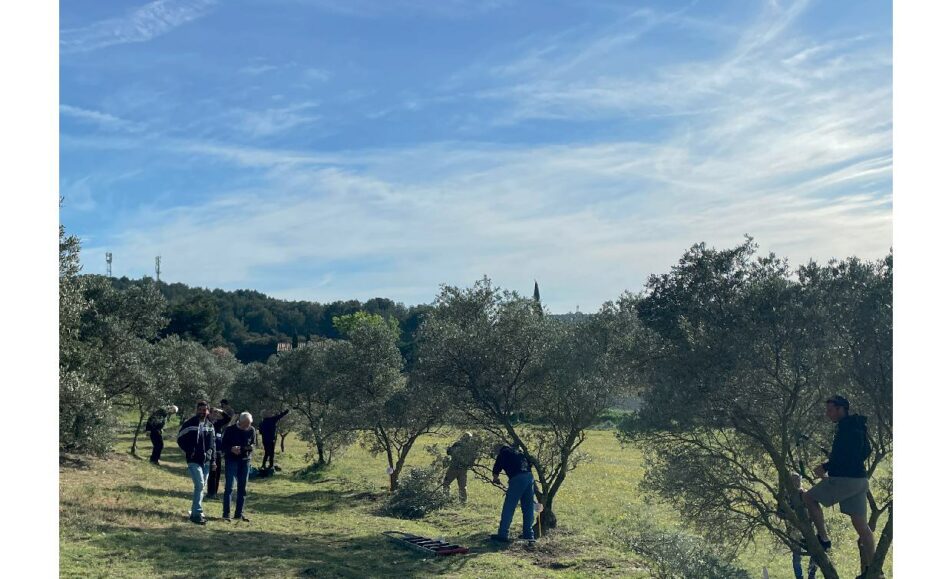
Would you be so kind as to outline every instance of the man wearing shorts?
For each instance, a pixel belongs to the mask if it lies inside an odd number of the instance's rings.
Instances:
[[[849,401],[841,396],[834,396],[826,401],[826,416],[837,425],[829,460],[815,468],[814,473],[822,480],[804,494],[804,501],[818,533],[817,537],[826,551],[831,545],[820,505],[830,507],[838,503],[842,512],[850,517],[859,538],[863,576],[874,555],[874,537],[867,520],[867,503],[866,494],[869,487],[864,463],[871,450],[867,435],[866,416],[849,415]]]

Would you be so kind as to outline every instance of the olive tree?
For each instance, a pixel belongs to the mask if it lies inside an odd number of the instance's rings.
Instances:
[[[837,353],[840,375],[841,392],[849,397],[852,404],[870,415],[868,424],[872,452],[866,467],[872,486],[866,497],[870,508],[869,525],[875,532],[884,514],[888,516],[881,533],[869,575],[873,576],[881,571],[892,540],[892,470],[880,468],[891,463],[893,447],[892,412],[892,272],[893,258],[891,253],[883,259],[872,262],[853,258],[831,262],[824,267],[813,262],[799,269],[797,277],[812,301],[810,306],[818,309],[826,320],[831,334],[830,343]]]
[[[493,287],[486,277],[470,288],[444,286],[422,327],[416,369],[421,380],[452,389],[455,405],[464,418],[498,439],[510,442],[525,454],[538,482],[537,499],[544,506],[542,521],[544,529],[558,526],[553,502],[568,473],[577,466],[582,456],[578,451],[585,438],[585,431],[620,392],[630,385],[629,377],[619,372],[610,338],[618,329],[616,312],[606,310],[587,324],[569,326],[548,317],[536,301]]]
[[[115,421],[110,402],[102,385],[91,379],[87,373],[86,352],[82,340],[82,321],[85,314],[92,306],[86,296],[86,279],[80,275],[80,241],[76,236],[67,235],[64,226],[59,227],[59,447],[64,451],[83,452],[99,454],[105,453],[112,444],[112,427]]]
[[[403,361],[398,345],[400,334],[396,319],[360,312],[334,318],[334,325],[345,338],[350,347],[345,349],[347,356],[342,360],[351,384],[350,412],[354,414],[354,425],[365,431],[365,444],[372,454],[385,454],[387,459],[390,491],[396,490],[406,460],[415,442],[423,435],[436,432],[443,423],[447,403],[441,389],[420,381],[409,382],[401,372]]]
[[[349,354],[346,343],[338,340],[311,341],[307,346],[274,355],[261,370],[267,396],[283,406],[299,413],[301,420],[300,435],[313,445],[316,452],[315,464],[322,466],[329,464],[335,454],[351,444],[356,436],[352,415],[347,409],[351,383],[348,379],[344,361]]]
[[[748,238],[744,245],[719,251],[700,244],[693,246],[668,273],[649,277],[646,294],[636,303],[641,322],[654,333],[657,346],[644,374],[647,385],[637,417],[623,424],[623,439],[640,442],[647,456],[646,486],[670,502],[708,538],[740,545],[764,530],[789,548],[798,544],[801,536],[826,577],[838,577],[836,569],[819,544],[790,474],[799,471],[808,479],[799,443],[803,434],[823,431],[823,401],[834,392],[850,391],[849,357],[823,304],[831,300],[832,285],[824,289],[801,282],[786,262],[772,255],[757,258],[754,242]],[[880,315],[878,323],[891,327],[891,321]],[[881,390],[876,396],[892,396]],[[880,354],[891,358],[891,350]]]

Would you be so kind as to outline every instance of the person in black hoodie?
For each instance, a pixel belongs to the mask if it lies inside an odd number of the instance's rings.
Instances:
[[[264,470],[269,467],[274,468],[274,460],[275,448],[277,437],[277,422],[291,411],[288,409],[272,416],[267,417],[260,423],[259,428],[261,438],[264,449],[264,454],[261,469]]]
[[[222,408],[213,410],[211,415],[215,432],[215,438],[216,446],[214,455],[214,459],[208,479],[207,487],[208,491],[206,497],[209,500],[217,498],[218,489],[222,471],[222,459],[221,440],[224,430],[230,422],[235,412],[224,398],[221,402]]]
[[[164,447],[163,434],[163,430],[169,417],[177,413],[178,409],[176,406],[172,405],[167,407],[155,410],[150,416],[147,422],[146,429],[149,433],[153,448],[150,458],[150,462],[158,465]]]
[[[493,484],[500,484],[499,475],[501,471],[505,471],[508,478],[508,485],[503,505],[498,533],[490,536],[490,540],[501,542],[509,542],[509,530],[517,503],[521,503],[523,518],[523,527],[522,538],[534,544],[534,538],[533,524],[535,516],[534,479],[531,472],[527,457],[510,446],[504,445],[499,448],[493,468]]]
[[[814,473],[822,479],[802,496],[817,531],[817,537],[826,551],[831,545],[820,505],[828,507],[838,503],[842,513],[849,515],[859,538],[862,574],[858,577],[864,578],[866,569],[872,561],[874,553],[874,537],[867,520],[866,494],[869,487],[865,463],[871,451],[867,430],[867,417],[849,414],[849,400],[837,394],[826,401],[826,416],[837,425],[829,460],[815,468]]]
[[[196,403],[196,415],[183,423],[180,428],[177,440],[178,445],[185,452],[188,472],[193,482],[194,491],[190,519],[194,524],[205,524],[205,519],[202,508],[203,493],[215,447],[215,436],[213,424],[208,418],[209,410],[208,403],[202,400]]]
[[[235,507],[235,518],[246,522],[249,520],[243,513],[247,482],[250,468],[251,456],[257,443],[256,431],[252,425],[252,414],[243,411],[239,416],[237,423],[226,428],[222,438],[222,449],[225,456],[226,470],[225,487],[223,501],[223,520],[230,521],[230,508],[233,489],[237,478],[237,497]]]

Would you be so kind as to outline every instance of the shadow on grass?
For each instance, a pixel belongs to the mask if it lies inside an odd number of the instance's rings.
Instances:
[[[112,551],[136,553],[139,560],[149,562],[161,575],[181,577],[199,575],[211,577],[258,576],[370,577],[425,577],[447,573],[458,573],[468,564],[468,556],[457,556],[434,558],[400,547],[379,534],[346,538],[329,535],[294,535],[259,531],[240,524],[212,521],[205,527],[185,525],[146,530],[118,525],[103,529],[104,533],[92,540],[100,547]]]
[[[96,511],[103,513],[121,515],[131,518],[142,517],[152,517],[160,519],[175,520],[179,520],[183,517],[175,515],[167,509],[162,510],[145,508],[131,507],[97,506]],[[62,501],[61,506],[68,509],[72,508],[78,510],[86,508],[89,506],[77,501]]]
[[[330,513],[345,509],[352,509],[378,500],[379,496],[366,493],[358,493],[342,490],[332,490],[320,489],[295,493],[283,496],[255,492],[255,484],[250,482],[246,504],[248,509],[263,513],[287,516],[294,516],[299,514],[319,512]],[[155,498],[169,498],[181,500],[183,504],[190,505],[192,497],[191,481],[183,477],[182,489],[148,488],[138,484],[121,486],[116,489],[125,493]],[[221,499],[206,499],[204,503],[206,510],[220,511]],[[220,490],[224,490],[223,482]]]

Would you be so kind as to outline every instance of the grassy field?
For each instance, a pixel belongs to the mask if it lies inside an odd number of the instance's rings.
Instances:
[[[283,471],[273,478],[250,481],[245,511],[251,522],[223,522],[220,501],[205,502],[209,523],[203,527],[186,521],[192,493],[181,452],[170,439],[159,467],[127,454],[132,437],[122,437],[109,458],[60,461],[60,570],[63,577],[187,577],[287,576],[356,577],[592,577],[649,577],[645,565],[613,538],[612,529],[623,529],[638,517],[650,516],[666,527],[677,523],[673,512],[640,493],[636,484],[644,475],[639,452],[621,446],[610,431],[593,431],[582,448],[594,459],[571,474],[555,503],[561,526],[530,550],[520,545],[494,546],[484,540],[497,526],[502,493],[488,484],[470,481],[468,505],[457,505],[419,521],[398,520],[378,514],[386,495],[386,462],[382,457],[374,458],[358,446],[351,447],[330,469],[308,478],[291,476],[306,465],[306,447],[302,441],[288,439],[287,452],[277,456]],[[470,555],[434,559],[391,543],[379,534],[390,529],[446,538],[470,547]],[[765,541],[744,551],[740,563],[759,579],[764,566],[772,577],[792,577],[787,554]],[[844,577],[854,576],[856,550],[846,516],[830,515],[837,565]],[[429,462],[424,444],[448,444],[453,434],[425,439],[411,456],[411,464]],[[150,447],[147,437],[139,452],[147,457]]]

